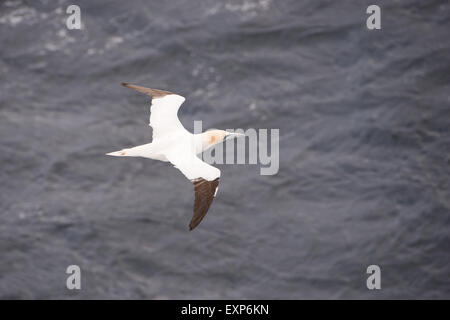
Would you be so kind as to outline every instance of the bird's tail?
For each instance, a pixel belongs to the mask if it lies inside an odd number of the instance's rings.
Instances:
[[[122,149],[122,150],[111,152],[106,154],[106,155],[113,156],[129,156],[129,154],[127,154],[127,149]]]
[[[146,144],[129,148],[127,148],[117,151],[109,153],[105,155],[115,156],[142,157],[148,157],[153,158],[151,157],[152,153],[152,143],[148,143],[150,144]]]

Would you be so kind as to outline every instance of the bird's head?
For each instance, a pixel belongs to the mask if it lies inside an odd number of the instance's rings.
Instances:
[[[208,148],[216,144],[220,143],[226,139],[242,136],[246,136],[244,134],[225,131],[223,130],[212,129],[214,130],[209,130],[203,133],[202,135],[203,145]]]

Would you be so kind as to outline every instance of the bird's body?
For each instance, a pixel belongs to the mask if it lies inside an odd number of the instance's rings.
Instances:
[[[165,155],[168,152],[173,148],[179,148],[179,145],[193,145],[195,149],[195,154],[200,154],[218,142],[217,141],[221,142],[223,138],[221,140],[221,132],[212,132],[215,131],[222,131],[220,130],[213,130],[200,134],[193,134],[186,130],[186,132],[178,132],[170,134],[150,143],[114,152],[109,153],[106,155],[118,156],[141,157],[167,162],[169,161]]]
[[[123,157],[142,157],[171,163],[183,173],[187,178],[193,182],[195,189],[194,215],[189,226],[191,230],[197,226],[206,214],[217,192],[220,175],[220,170],[202,161],[197,155],[214,145],[221,142],[227,137],[239,135],[221,130],[213,130],[198,134],[192,134],[183,127],[177,116],[178,109],[185,100],[182,96],[167,91],[147,88],[126,83],[121,84],[152,97],[150,120],[149,124],[153,129],[153,141],[150,143],[109,153],[107,155]]]

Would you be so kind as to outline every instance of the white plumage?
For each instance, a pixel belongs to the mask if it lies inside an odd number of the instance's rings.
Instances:
[[[191,230],[201,222],[217,192],[220,174],[220,170],[202,161],[197,155],[213,145],[220,143],[227,137],[238,136],[242,134],[232,133],[221,130],[213,130],[198,134],[193,134],[186,130],[178,119],[177,112],[186,98],[168,91],[147,88],[126,83],[122,83],[123,86],[128,87],[152,97],[149,124],[153,129],[153,141],[150,143],[109,153],[106,155],[126,157],[142,157],[157,160],[170,162],[195,184],[195,192],[194,215],[189,226]]]

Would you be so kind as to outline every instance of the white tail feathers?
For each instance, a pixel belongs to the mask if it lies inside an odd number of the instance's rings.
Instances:
[[[116,156],[127,156],[127,149],[123,149],[118,151],[108,153],[105,155]]]
[[[153,149],[152,143],[125,149],[105,154],[110,156],[125,157],[141,157],[148,158],[156,160],[164,161],[168,161],[164,154],[162,153],[155,153]]]

